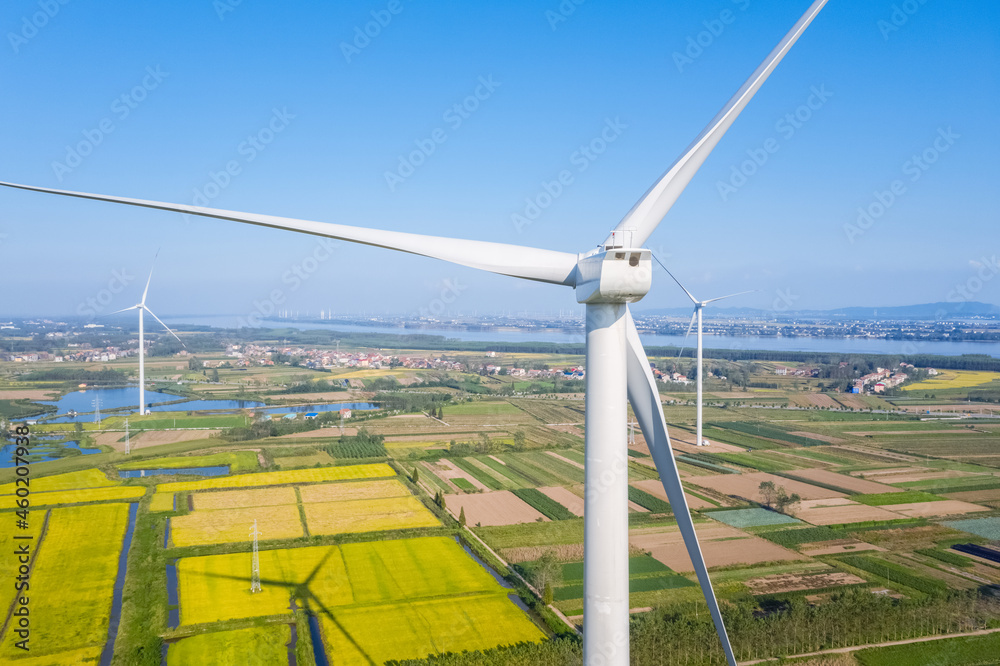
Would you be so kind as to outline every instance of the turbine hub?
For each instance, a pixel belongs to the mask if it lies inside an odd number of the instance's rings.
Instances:
[[[652,253],[649,249],[605,246],[603,250],[581,259],[577,265],[576,297],[579,303],[593,304],[604,303],[628,303],[638,301],[646,295],[651,287],[652,271]]]

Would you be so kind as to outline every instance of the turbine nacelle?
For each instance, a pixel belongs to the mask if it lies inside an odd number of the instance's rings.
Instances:
[[[641,248],[605,247],[592,254],[581,258],[577,265],[576,280],[576,297],[578,302],[588,304],[630,303],[640,301],[650,290],[652,282],[652,254],[650,250]]]

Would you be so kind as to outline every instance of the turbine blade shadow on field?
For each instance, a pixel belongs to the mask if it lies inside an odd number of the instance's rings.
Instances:
[[[308,601],[313,600],[320,610],[320,614],[327,616],[350,643],[366,660],[370,665],[375,666],[375,663],[368,654],[341,623],[329,608],[325,606],[316,594],[311,591],[310,584],[335,551],[337,547],[331,547],[302,583],[271,579],[260,577],[261,585],[273,585],[290,589],[292,596],[301,600],[303,607],[308,614],[314,614]],[[205,577],[233,580],[249,583],[250,577],[204,572]]]

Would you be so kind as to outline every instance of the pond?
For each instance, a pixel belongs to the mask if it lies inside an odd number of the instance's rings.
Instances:
[[[43,462],[60,459],[76,453],[68,453],[68,450],[77,451],[81,454],[86,455],[100,453],[100,448],[81,448],[78,441],[70,441],[56,444],[47,442],[40,443],[34,438],[31,438],[37,442],[28,448],[32,452],[29,462]],[[14,467],[14,454],[17,447],[13,444],[8,444],[0,447],[0,468],[7,468]]]
[[[127,470],[120,470],[119,473],[120,478],[142,478],[150,476],[163,475],[187,475],[210,476],[220,476],[228,474],[229,470],[228,466],[208,466],[204,467],[174,468],[162,468]]]

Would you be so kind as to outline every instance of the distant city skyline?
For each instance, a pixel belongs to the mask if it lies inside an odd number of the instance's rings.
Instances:
[[[455,236],[582,252],[589,247],[566,247],[566,237],[588,237],[596,245],[695,136],[809,3],[753,3],[743,0],[690,3],[506,3],[502,6],[429,6],[404,0],[314,7],[268,6],[224,1],[161,6],[52,4],[15,0],[0,9],[6,44],[0,48],[0,77],[9,93],[0,104],[0,180],[445,236]],[[883,307],[958,300],[999,303],[996,165],[1000,7],[985,0],[956,4],[846,1],[831,3],[741,116],[647,245],[691,288],[707,296],[757,288],[733,306],[786,310]],[[419,257],[230,223],[6,190],[0,192],[0,317],[104,314],[137,303],[156,247],[162,247],[151,294],[160,315],[232,313],[243,317],[280,309],[363,313],[552,312],[552,286],[517,283]],[[687,298],[656,268],[653,289],[636,310],[681,307]]]

